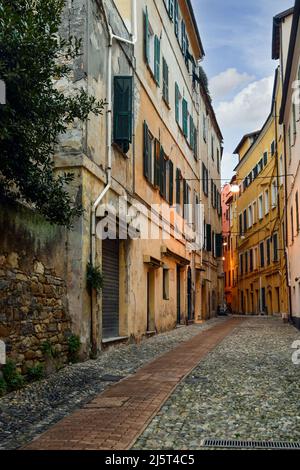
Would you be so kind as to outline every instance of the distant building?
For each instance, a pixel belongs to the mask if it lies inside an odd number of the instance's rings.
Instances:
[[[288,282],[290,298],[290,314],[296,326],[300,329],[300,269],[299,265],[300,247],[300,174],[299,170],[300,154],[300,35],[300,0],[296,0],[294,9],[287,12],[284,16],[284,20],[274,17],[273,48],[275,52],[272,58],[279,59],[283,66],[282,80],[283,88],[283,94],[280,112],[280,122],[283,126],[285,146],[285,173],[286,197],[285,204],[286,208],[285,215],[285,246],[288,259],[289,275]]]

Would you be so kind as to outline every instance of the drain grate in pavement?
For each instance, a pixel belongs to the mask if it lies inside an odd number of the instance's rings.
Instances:
[[[120,376],[107,374],[102,376],[101,376],[99,380],[103,382],[118,382],[125,378],[124,376]]]
[[[293,450],[300,449],[300,442],[294,442],[272,441],[253,441],[231,440],[206,439],[202,443],[202,447],[226,448],[247,449],[264,449]]]

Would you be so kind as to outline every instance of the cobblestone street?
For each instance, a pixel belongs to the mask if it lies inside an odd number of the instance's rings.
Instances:
[[[216,319],[202,325],[181,328],[144,341],[139,345],[124,345],[103,354],[98,360],[72,366],[39,383],[33,384],[21,391],[0,399],[1,448],[11,449],[23,446],[45,431],[50,430],[28,448],[56,448],[117,449],[128,448],[128,443],[132,441],[133,449],[188,449],[193,450],[201,448],[202,440],[207,438],[220,439],[300,441],[300,367],[292,363],[292,343],[300,337],[299,332],[290,325],[286,325],[276,318],[249,318],[235,321]],[[125,381],[116,384],[102,379],[106,373],[127,377]],[[86,420],[94,424],[92,432],[86,428]],[[72,436],[71,442],[67,437],[68,431]],[[181,382],[188,371],[197,365]],[[59,421],[58,426],[51,426]],[[110,425],[104,423],[106,418]],[[131,416],[136,412],[138,417]]]
[[[240,324],[219,346],[217,346],[179,386],[135,445],[134,449],[200,449],[202,439],[210,438],[221,439],[300,441],[300,367],[292,363],[292,342],[300,338],[299,332],[291,326],[282,324],[279,319],[251,318]]]

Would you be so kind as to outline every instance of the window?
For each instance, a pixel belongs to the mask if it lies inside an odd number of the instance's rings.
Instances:
[[[179,36],[179,9],[178,0],[174,0],[174,28],[175,34],[178,39]]]
[[[253,203],[252,214],[253,225],[255,225],[257,221],[257,203],[256,201]]]
[[[185,137],[188,138],[188,105],[187,101],[183,98],[182,103],[182,130]]]
[[[169,104],[169,69],[165,59],[163,57],[163,98],[166,103]]]
[[[154,139],[150,131],[146,122],[144,122],[144,175],[147,180],[152,184],[154,184],[155,180],[154,161]]]
[[[239,233],[241,237],[243,234],[243,217],[241,213],[239,216]]]
[[[203,139],[206,143],[207,139],[207,119],[204,113],[203,114]]]
[[[249,206],[248,211],[248,227],[251,228],[253,224],[253,217],[252,206]]]
[[[244,257],[243,254],[240,254],[240,275],[243,276],[244,272],[243,265],[243,261]]]
[[[175,85],[175,115],[176,121],[180,126],[180,114],[182,97],[181,96],[178,84],[176,82]]]
[[[269,212],[269,190],[266,190],[265,193],[265,214],[266,216]]]
[[[167,0],[167,6],[170,19],[173,20],[174,16],[174,0]]]
[[[247,275],[248,271],[248,252],[245,252],[245,272]]]
[[[184,21],[182,19],[181,24],[181,46],[182,52],[185,58],[187,51],[187,41],[186,26]]]
[[[178,212],[180,212],[181,202],[181,181],[182,179],[181,170],[177,168],[176,171],[176,203]]]
[[[264,166],[267,166],[268,162],[268,152],[266,152],[268,151],[264,152],[263,160]]]
[[[145,60],[157,84],[159,85],[160,79],[160,39],[154,34],[153,30],[149,21],[148,8],[147,10],[147,6],[144,15],[144,50]]]
[[[257,178],[258,174],[258,165],[256,165],[253,169],[253,179]]]
[[[263,159],[261,159],[258,164],[258,172],[261,173],[263,169]]]
[[[271,263],[271,240],[269,237],[267,240],[267,265],[270,265]]]
[[[253,266],[254,270],[257,269],[258,265],[258,247],[255,247],[254,249],[254,253]]]
[[[114,114],[113,118],[114,128],[114,142],[121,148],[124,153],[127,153],[129,149],[129,145],[132,141],[132,111],[133,89],[133,80],[131,76],[124,77],[122,76],[116,76],[114,79]]]
[[[260,266],[263,268],[265,266],[264,247],[264,242],[261,242],[260,245]]]
[[[174,177],[174,166],[172,161],[170,160],[168,160],[168,182],[169,182],[168,186],[168,190],[167,194],[169,205],[171,206],[173,205],[174,189],[174,181],[173,183]]]
[[[187,221],[188,223],[191,222],[190,200],[190,194],[191,190],[189,186],[186,181],[187,180],[183,180],[184,201],[184,217]]]
[[[274,262],[278,262],[278,234],[276,234],[278,233],[274,234],[273,239],[273,260]]]
[[[292,243],[294,240],[294,215],[293,206],[291,209],[291,215],[290,213],[291,219],[291,227]]]
[[[215,233],[216,232],[212,231],[212,254],[215,259],[216,256],[216,244]]]
[[[275,154],[275,142],[274,140],[271,144],[271,156],[273,157]]]
[[[273,179],[271,191],[272,196],[272,208],[278,207],[277,206],[278,198],[277,181]]]
[[[211,136],[211,155],[213,162],[214,160],[214,136]]]
[[[164,268],[163,271],[163,299],[165,300],[169,300],[169,270],[168,268]]]
[[[296,228],[298,234],[300,230],[299,210],[299,199],[298,192],[297,190],[295,197],[296,213]]]
[[[244,232],[248,231],[247,230],[247,210],[244,210],[243,215],[243,224]]]
[[[220,175],[220,151],[218,147],[217,149],[217,170]]]
[[[279,171],[280,181],[280,185],[283,185],[284,181],[284,172],[285,174],[284,166],[283,155],[281,155],[279,161]]]
[[[251,272],[253,272],[254,267],[253,262],[253,249],[250,249],[249,254],[250,271]]]
[[[202,184],[203,192],[207,197],[208,195],[208,190],[209,192],[208,184],[209,186],[208,177],[208,171],[203,162],[202,164]]]

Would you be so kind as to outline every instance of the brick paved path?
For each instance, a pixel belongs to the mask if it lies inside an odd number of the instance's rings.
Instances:
[[[81,409],[68,416],[37,438],[25,448],[32,450],[129,450],[183,378],[195,368],[201,359],[226,337],[243,319],[229,319],[229,320],[197,335],[191,340],[184,343],[145,366],[133,375],[112,386]]]

